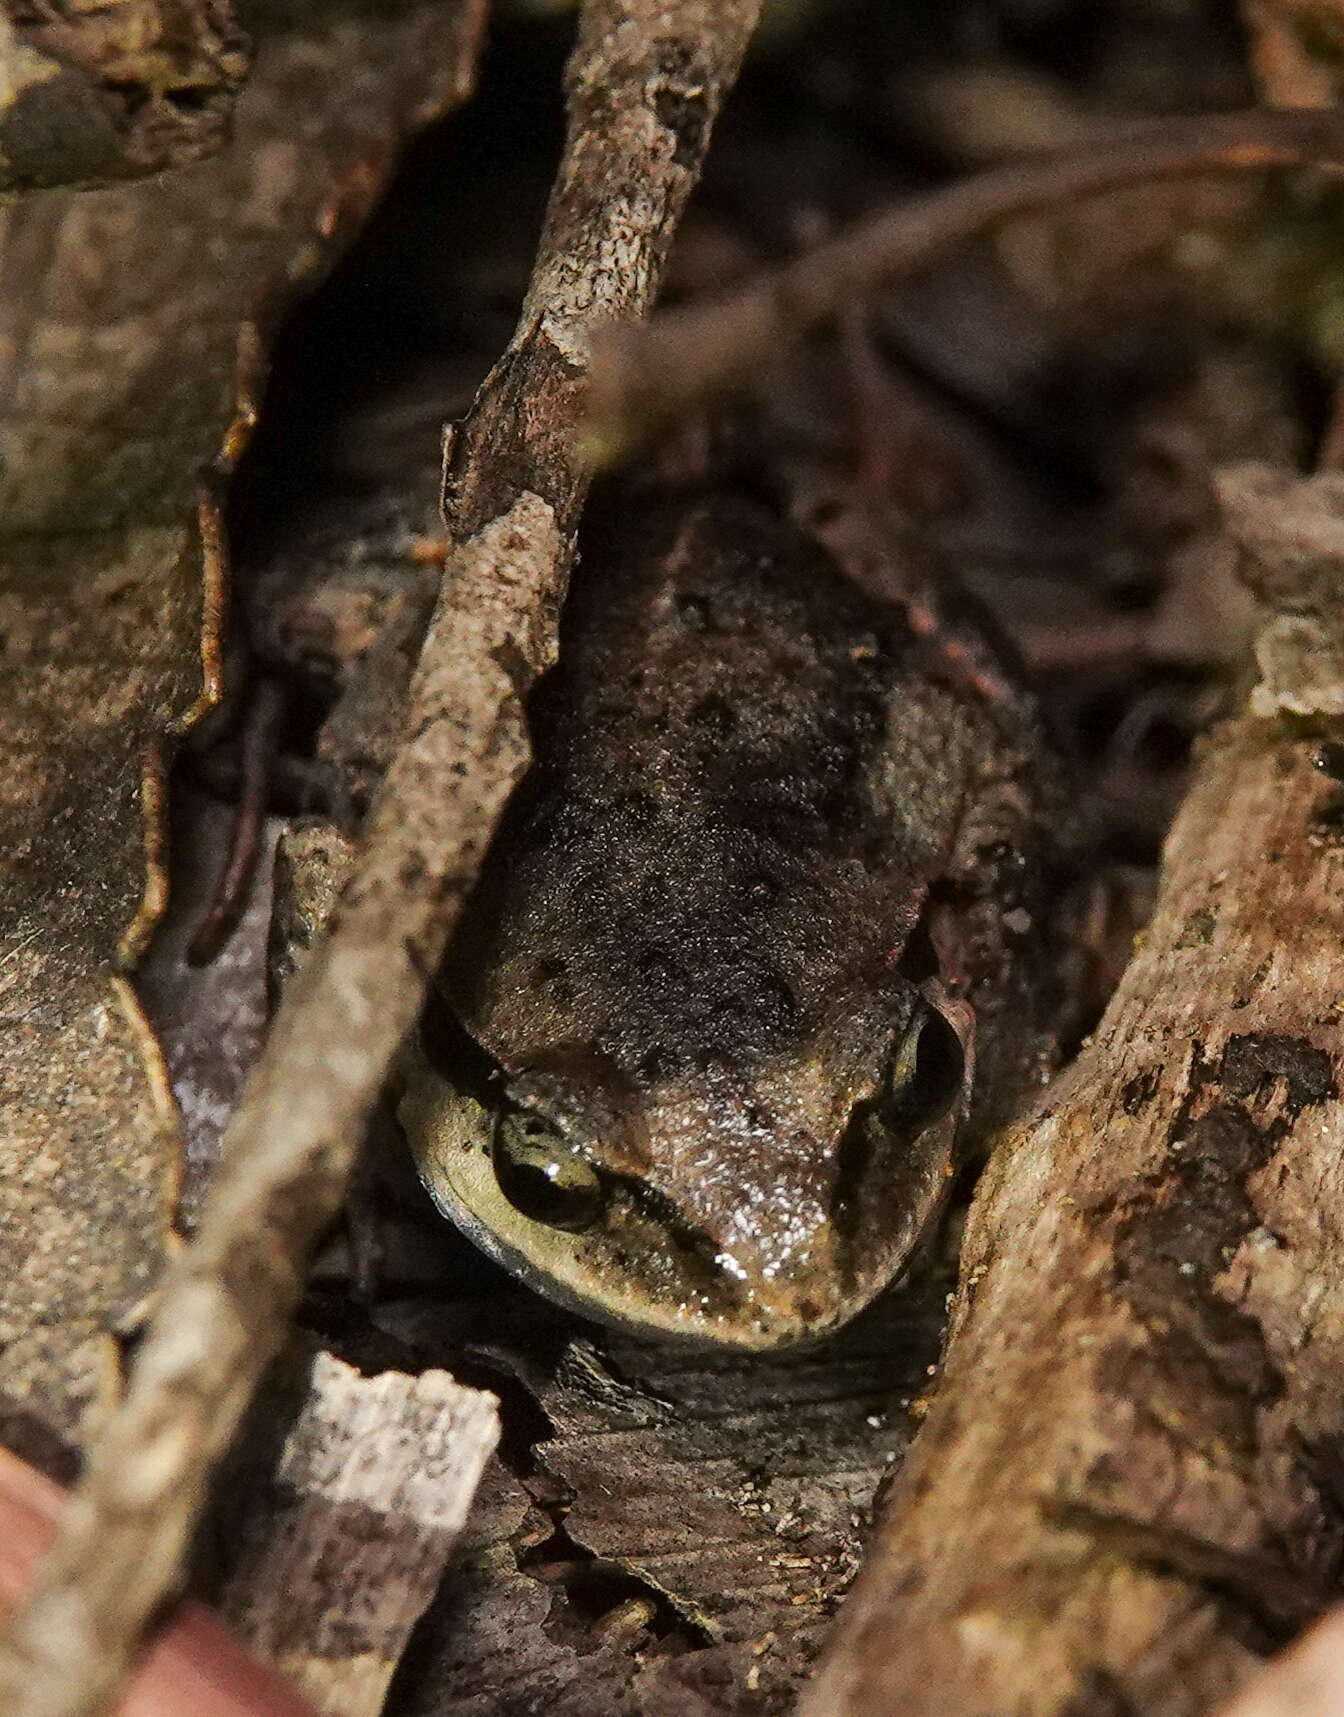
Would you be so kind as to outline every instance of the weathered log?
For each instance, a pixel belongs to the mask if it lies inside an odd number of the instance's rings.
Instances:
[[[1250,716],[1228,722],[1203,744],[1187,800],[1168,838],[1157,911],[1092,1041],[1039,1107],[1001,1140],[971,1210],[944,1380],[802,1711],[805,1717],[1121,1713],[1192,1717],[1235,1689],[1263,1654],[1323,1610],[1336,1586],[1344,1540],[1344,1413],[1337,1384],[1344,1352],[1344,1121],[1339,1055],[1344,936],[1344,735],[1337,717]],[[1300,554],[1295,575],[1283,555],[1276,596],[1300,612],[1305,589],[1323,602],[1320,555]],[[1253,532],[1228,491],[1235,535],[1252,545],[1264,591],[1266,488],[1242,483],[1259,524]],[[1301,544],[1304,494],[1289,494],[1279,516]],[[1320,650],[1307,664],[1320,687]]]

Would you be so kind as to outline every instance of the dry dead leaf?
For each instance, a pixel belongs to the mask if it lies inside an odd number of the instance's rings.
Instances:
[[[258,55],[228,151],[151,183],[34,198],[5,211],[0,246],[0,726],[8,765],[0,798],[0,1094],[0,1227],[12,1265],[0,1286],[0,1424],[6,1439],[51,1465],[56,1443],[78,1438],[90,1405],[110,1392],[115,1376],[115,1336],[150,1289],[170,1240],[181,1144],[160,1057],[123,975],[163,906],[161,742],[218,694],[222,562],[213,507],[198,502],[201,470],[236,458],[254,414],[263,329],[373,197],[406,130],[464,95],[483,13],[479,3],[426,3],[380,8],[335,4],[314,17],[279,3],[256,8]]]

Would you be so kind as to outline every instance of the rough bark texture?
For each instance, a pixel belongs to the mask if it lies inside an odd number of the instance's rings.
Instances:
[[[60,185],[87,185],[140,176],[216,153],[227,142],[234,99],[248,67],[248,47],[230,0],[103,0],[96,6],[74,0],[4,0],[0,7],[0,194]]]
[[[444,1371],[430,1370],[416,1377],[390,1371],[366,1378],[325,1352],[314,1359],[310,1388],[266,1494],[252,1497],[240,1523],[242,1544],[220,1607],[237,1632],[285,1672],[327,1717],[376,1717],[410,1631],[432,1597],[499,1432],[496,1403],[489,1394],[461,1387]]]
[[[570,68],[571,128],[518,338],[486,386],[460,436],[450,517],[455,541],[411,695],[407,740],[392,765],[370,823],[367,855],[346,893],[332,934],[295,979],[227,1141],[221,1170],[194,1241],[169,1272],[123,1407],[96,1445],[52,1558],[0,1653],[0,1710],[14,1717],[72,1717],[106,1708],[146,1619],[174,1581],[212,1469],[283,1334],[313,1241],[338,1208],[358,1138],[472,881],[496,820],[530,758],[521,698],[554,653],[556,619],[587,474],[577,447],[577,393],[591,328],[601,320],[646,310],[721,99],[735,77],[756,7],[589,1]]]
[[[1338,744],[1248,716],[1212,736],[1168,843],[1157,913],[1093,1040],[1041,1109],[1002,1140],[972,1209],[944,1382],[803,1710],[807,1717],[1131,1712],[1191,1717],[1237,1685],[1261,1653],[1324,1607],[1344,1547],[1338,1379],[1344,1344],[1338,952],[1344,925]]]

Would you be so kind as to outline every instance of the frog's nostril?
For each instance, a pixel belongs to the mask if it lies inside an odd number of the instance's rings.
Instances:
[[[602,1183],[595,1169],[544,1116],[521,1110],[508,1110],[498,1118],[493,1144],[492,1161],[497,1182],[505,1197],[521,1214],[534,1221],[569,1232],[581,1232],[592,1227],[602,1214],[604,1199]]]

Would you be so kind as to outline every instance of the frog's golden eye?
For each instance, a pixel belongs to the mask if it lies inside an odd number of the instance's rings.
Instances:
[[[932,1006],[922,1005],[911,1021],[890,1072],[884,1106],[890,1119],[903,1131],[923,1130],[948,1112],[961,1091],[965,1067],[964,1054],[960,1039],[948,1020]]]
[[[580,1232],[591,1227],[603,1212],[602,1182],[592,1166],[545,1117],[523,1109],[503,1112],[496,1124],[491,1160],[501,1192],[520,1213],[534,1221],[569,1232]]]

